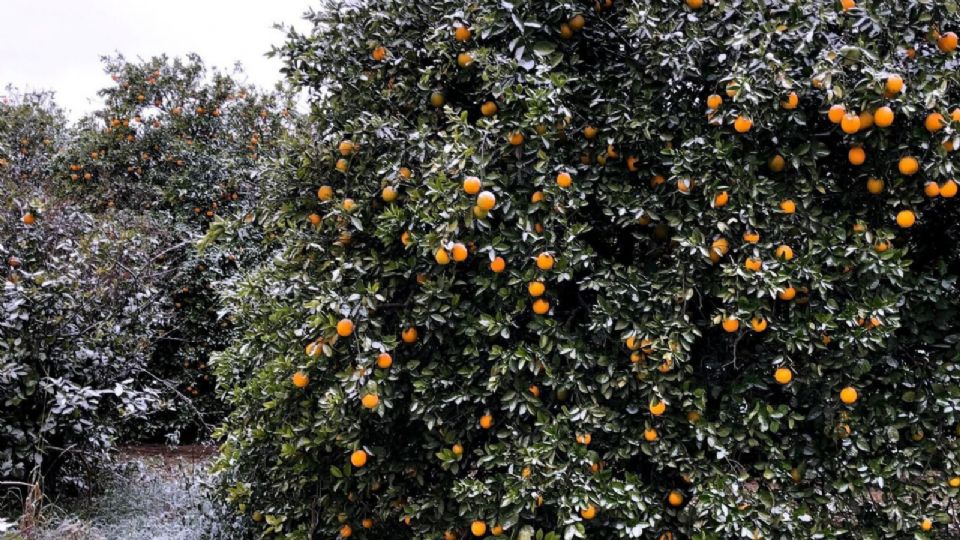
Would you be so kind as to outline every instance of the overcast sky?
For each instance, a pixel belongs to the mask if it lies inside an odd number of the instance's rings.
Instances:
[[[247,82],[271,88],[279,78],[280,61],[262,56],[274,45],[283,42],[283,33],[273,29],[274,23],[282,23],[302,29],[308,24],[300,16],[316,3],[308,0],[0,0],[0,96],[9,83],[26,90],[55,90],[59,104],[75,119],[98,106],[96,91],[112,83],[101,67],[100,57],[120,52],[129,59],[146,58],[163,53],[173,56],[194,52],[199,53],[207,65],[231,69],[235,62],[241,62],[247,75]]]

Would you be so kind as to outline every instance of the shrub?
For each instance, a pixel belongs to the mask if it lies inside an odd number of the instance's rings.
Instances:
[[[216,360],[220,389],[233,410],[221,432],[220,492],[250,536],[406,538],[514,537],[715,538],[893,538],[945,529],[956,519],[958,396],[957,350],[955,148],[960,142],[958,62],[946,34],[956,22],[955,6],[917,2],[612,2],[452,2],[407,3],[374,0],[323,5],[309,34],[292,34],[282,49],[290,81],[315,91],[311,133],[272,166],[262,223],[281,243],[275,257],[227,291],[227,304],[244,333]]]

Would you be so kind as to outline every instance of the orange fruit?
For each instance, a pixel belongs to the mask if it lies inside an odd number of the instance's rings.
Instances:
[[[472,534],[476,537],[483,537],[486,533],[487,527],[484,521],[476,520],[471,523],[470,529]]]
[[[478,195],[477,202],[477,206],[484,211],[489,211],[495,207],[496,203],[496,197],[492,192],[488,191],[483,191]]]
[[[843,10],[844,11],[848,11],[855,8],[856,4],[855,0],[841,0],[841,6]]]
[[[371,529],[372,528],[374,523],[372,519],[370,518],[364,518],[361,522],[363,528],[367,529]]]
[[[451,251],[452,257],[454,261],[459,262],[465,261],[469,253],[466,247],[463,243],[458,242],[453,245]]]
[[[753,331],[759,333],[763,332],[767,329],[768,325],[768,321],[762,317],[755,317],[751,319],[751,327]]]
[[[723,100],[721,96],[716,94],[712,94],[707,99],[707,105],[709,109],[717,110],[722,104]]]
[[[376,408],[379,404],[380,400],[377,394],[370,393],[363,396],[361,400],[362,406],[367,409],[372,409]]]
[[[533,302],[532,308],[534,312],[539,315],[543,315],[547,313],[550,308],[550,304],[545,299],[539,298]]]
[[[446,249],[441,247],[435,251],[434,256],[436,262],[441,265],[445,265],[449,264],[450,260],[450,256]]]
[[[338,171],[343,172],[347,172],[349,168],[349,163],[344,159],[342,158],[337,160],[335,167]]]
[[[851,147],[848,153],[848,159],[850,163],[856,166],[860,166],[864,163],[866,158],[866,154],[864,150],[861,146],[855,146]]]
[[[313,213],[308,216],[308,219],[312,225],[319,225],[321,221],[321,216],[315,213]]]
[[[536,264],[539,269],[543,271],[548,271],[552,269],[555,264],[555,260],[553,256],[547,252],[543,252],[537,256]]]
[[[460,42],[465,42],[469,40],[472,36],[472,32],[470,28],[464,25],[456,25],[454,35],[456,40]]]
[[[875,121],[874,117],[872,113],[868,111],[862,111],[859,116],[860,122],[860,129],[865,130],[870,128],[874,126]]]
[[[344,538],[348,538],[352,536],[352,529],[349,524],[345,524],[341,527],[340,532],[340,537]]]
[[[664,176],[660,175],[656,175],[651,178],[650,183],[651,187],[655,187],[666,183],[666,179]]]
[[[755,244],[759,242],[760,238],[759,232],[751,231],[746,231],[743,235],[743,240],[748,243]]]
[[[666,409],[666,404],[662,401],[658,401],[649,405],[649,409],[650,413],[654,416],[661,416],[665,413]]]
[[[874,246],[875,251],[879,253],[883,253],[889,249],[889,243],[881,240],[882,241],[877,241]]]
[[[795,202],[789,199],[786,199],[780,202],[779,206],[782,211],[787,214],[794,214],[796,211],[796,206]]]
[[[831,122],[835,124],[840,124],[842,121],[846,113],[846,110],[844,106],[839,104],[834,104],[828,111],[828,117]]]
[[[339,151],[342,156],[348,156],[353,153],[355,147],[354,143],[350,140],[344,140],[339,143],[338,148]]]
[[[342,206],[343,210],[348,212],[352,211],[355,207],[356,205],[355,201],[351,198],[345,198],[342,204]]]
[[[580,510],[581,517],[585,520],[590,520],[594,519],[597,513],[596,507],[592,504],[588,504],[588,505]]]
[[[723,207],[728,203],[729,199],[729,195],[727,191],[723,191],[715,196],[713,201],[714,207],[718,208]]]
[[[569,173],[564,171],[557,174],[556,181],[557,185],[562,188],[569,188],[572,184],[572,177]]]
[[[646,428],[643,434],[644,438],[647,442],[655,442],[658,438],[658,432],[653,428]]]
[[[378,355],[376,363],[378,368],[387,369],[391,367],[393,362],[392,356],[388,352],[383,352]]]
[[[947,123],[943,115],[937,112],[935,112],[928,115],[925,120],[924,125],[927,130],[931,133],[939,131],[945,127]]]
[[[376,61],[381,61],[385,59],[387,52],[386,48],[382,46],[377,46],[372,52],[371,57]]]
[[[870,178],[867,182],[867,188],[868,192],[875,195],[879,194],[883,191],[885,183],[882,179]]]
[[[411,344],[417,341],[418,335],[418,330],[414,327],[408,327],[401,333],[402,341],[405,343]]]
[[[759,272],[762,268],[762,260],[757,258],[750,257],[745,260],[744,267],[748,270],[752,272]]]
[[[874,113],[874,120],[877,127],[882,128],[890,127],[894,121],[895,115],[891,108],[887,106],[884,106],[877,109]]]
[[[778,292],[778,298],[783,301],[789,301],[794,299],[796,295],[796,290],[793,286],[788,286],[788,287]]]
[[[687,6],[694,10],[698,10],[702,8],[703,4],[703,0],[685,0]]]
[[[639,160],[636,156],[628,156],[626,160],[626,164],[627,168],[630,172],[636,172],[639,170],[639,166],[637,164]]]
[[[677,179],[677,189],[682,193],[689,193],[690,189],[693,187],[694,183],[691,179]]]
[[[445,95],[441,92],[438,91],[431,93],[430,102],[433,107],[439,108],[444,106],[446,102]]]
[[[301,389],[306,387],[309,383],[309,376],[305,372],[301,371],[297,371],[292,375],[291,380],[293,385],[297,388]]]
[[[891,97],[896,95],[900,93],[903,89],[904,83],[902,77],[898,75],[892,75],[887,78],[885,85],[885,93]]]
[[[582,30],[585,26],[585,20],[584,16],[580,14],[576,14],[569,20],[569,24],[572,29],[576,31]]]
[[[728,333],[734,333],[738,331],[740,324],[738,320],[734,318],[724,318],[721,323],[723,330]]]
[[[514,132],[508,135],[508,139],[509,143],[514,146],[518,146],[524,143],[525,138],[523,134],[518,132]]]
[[[673,490],[668,493],[668,502],[670,506],[677,507],[681,506],[683,504],[684,498],[682,494],[679,491]]]
[[[956,488],[960,487],[960,476],[955,476],[948,479],[948,483],[949,487]]]
[[[933,524],[931,520],[927,518],[925,518],[920,522],[920,527],[921,531],[927,532],[931,530],[933,526]]]
[[[494,115],[498,112],[498,108],[495,102],[491,101],[486,101],[488,102],[483,103],[481,107],[481,111],[482,115],[486,117],[490,117]]]
[[[591,140],[596,137],[598,133],[598,129],[595,127],[587,125],[583,130],[583,134],[586,139]]]
[[[479,421],[479,424],[482,429],[490,429],[493,424],[493,418],[491,414],[487,413],[487,414],[482,415]]]
[[[560,28],[560,36],[564,39],[570,39],[573,37],[574,33],[573,29],[566,23],[561,23]]]
[[[741,115],[737,117],[734,123],[734,127],[735,131],[742,134],[750,131],[753,126],[753,121],[746,117]]]
[[[859,115],[851,113],[846,113],[841,120],[841,129],[847,134],[854,134],[860,130],[860,120]]]
[[[911,176],[917,173],[919,169],[919,164],[916,158],[911,156],[907,156],[900,159],[898,166],[900,173],[905,176]]]
[[[776,257],[783,260],[788,261],[792,259],[794,255],[792,248],[786,245],[780,245],[775,252]]]
[[[531,196],[531,203],[535,204],[543,201],[544,199],[544,195],[542,191],[535,191]]]
[[[481,187],[481,183],[480,179],[474,176],[469,176],[464,179],[463,186],[464,191],[468,194],[472,195],[476,194],[480,191]]]
[[[785,167],[785,159],[780,155],[775,155],[768,160],[768,165],[769,169],[773,172],[778,173],[783,171]]]
[[[336,329],[338,335],[342,337],[348,337],[353,333],[354,329],[354,323],[349,319],[345,318],[337,322]]]
[[[790,92],[785,100],[781,102],[782,109],[791,110],[796,109],[799,103],[798,95],[794,92]]]
[[[729,241],[722,237],[717,239],[712,242],[710,251],[712,255],[714,253],[720,257],[724,256],[728,253],[730,248]]]
[[[528,293],[533,297],[538,297],[542,296],[545,292],[546,288],[543,282],[536,281],[528,283]]]
[[[738,94],[740,87],[739,82],[731,80],[727,84],[725,91],[728,97],[733,98]]]
[[[902,228],[909,228],[913,226],[916,220],[916,217],[914,212],[910,210],[901,210],[896,217],[896,221],[898,225]]]
[[[355,450],[351,455],[350,460],[352,465],[357,468],[363,467],[367,463],[368,457],[367,453],[363,450]]]
[[[462,68],[466,68],[473,64],[473,57],[468,53],[464,52],[457,55],[457,64]]]
[[[945,198],[952,198],[956,196],[958,189],[958,185],[952,178],[943,183],[940,187],[940,195]]]
[[[927,182],[924,187],[924,193],[927,197],[932,198],[939,196],[940,192],[940,186],[935,182]]]
[[[35,216],[31,213],[27,212],[29,213],[24,214],[21,219],[22,223],[26,225],[33,225],[35,222]]]
[[[842,389],[840,393],[840,398],[843,403],[849,405],[853,404],[857,401],[859,396],[858,391],[854,388],[849,386]]]
[[[784,385],[788,384],[792,381],[793,375],[792,371],[788,368],[782,367],[775,370],[774,377],[777,383]]]
[[[388,202],[392,202],[396,200],[398,193],[396,189],[392,186],[387,185],[383,189],[381,195],[383,201]]]
[[[332,199],[334,193],[332,187],[327,185],[323,185],[318,189],[317,194],[318,199],[322,201],[327,201]]]
[[[497,257],[491,261],[490,265],[490,269],[495,273],[500,273],[504,271],[505,267],[505,261],[502,257]]]
[[[945,32],[938,40],[938,48],[943,52],[950,53],[956,50],[958,45],[958,36],[953,32]]]

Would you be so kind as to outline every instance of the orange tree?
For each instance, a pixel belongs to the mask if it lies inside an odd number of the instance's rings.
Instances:
[[[281,243],[275,257],[230,288],[225,299],[244,332],[216,361],[220,390],[234,410],[220,431],[219,490],[250,534],[282,537],[445,538],[500,536],[515,538],[892,538],[956,534],[958,389],[956,154],[960,130],[956,3],[767,1],[565,2],[494,1],[413,3],[373,0],[325,5],[309,17],[315,28],[280,47],[290,82],[315,90],[310,132],[271,165],[260,221]]]
[[[55,150],[69,137],[64,116],[46,94],[16,94],[0,106],[0,187],[4,194],[0,207],[0,261],[3,284],[0,296],[0,508],[19,516],[25,498],[37,492],[47,495],[91,487],[91,471],[106,459],[122,423],[153,408],[161,396],[156,384],[141,384],[140,370],[148,364],[154,347],[147,337],[156,333],[167,317],[156,289],[142,280],[151,270],[145,261],[161,249],[166,231],[142,216],[123,220],[95,216],[52,195],[50,179]]]
[[[262,154],[270,156],[284,128],[287,101],[282,93],[262,92],[238,82],[233,74],[207,69],[199,57],[192,55],[182,59],[155,58],[131,63],[122,57],[105,59],[105,70],[114,83],[99,92],[105,106],[79,121],[74,138],[58,160],[56,176],[64,197],[97,214],[116,217],[144,215],[168,231],[163,248],[156,255],[148,281],[164,294],[164,306],[173,314],[151,339],[157,343],[147,375],[167,387],[169,400],[152,422],[135,424],[129,434],[138,438],[164,436],[193,438],[222,415],[222,405],[213,397],[209,358],[211,352],[223,348],[229,339],[229,322],[219,317],[213,284],[232,275],[246,260],[258,256],[247,248],[257,240],[223,244],[199,254],[194,244],[221,215],[246,215],[251,201],[257,197],[255,167]]]

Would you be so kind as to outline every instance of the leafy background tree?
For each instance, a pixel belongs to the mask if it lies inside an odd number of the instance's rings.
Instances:
[[[221,495],[236,511],[236,525],[250,536],[311,537],[716,538],[892,538],[955,533],[957,477],[957,224],[955,166],[960,124],[955,2],[613,2],[369,2],[322,2],[308,34],[291,33],[280,53],[290,82],[313,92],[309,129],[269,166],[257,221],[278,243],[273,257],[225,290],[225,301],[242,333],[217,360],[218,385],[232,412],[218,434],[224,441],[217,469]]]

